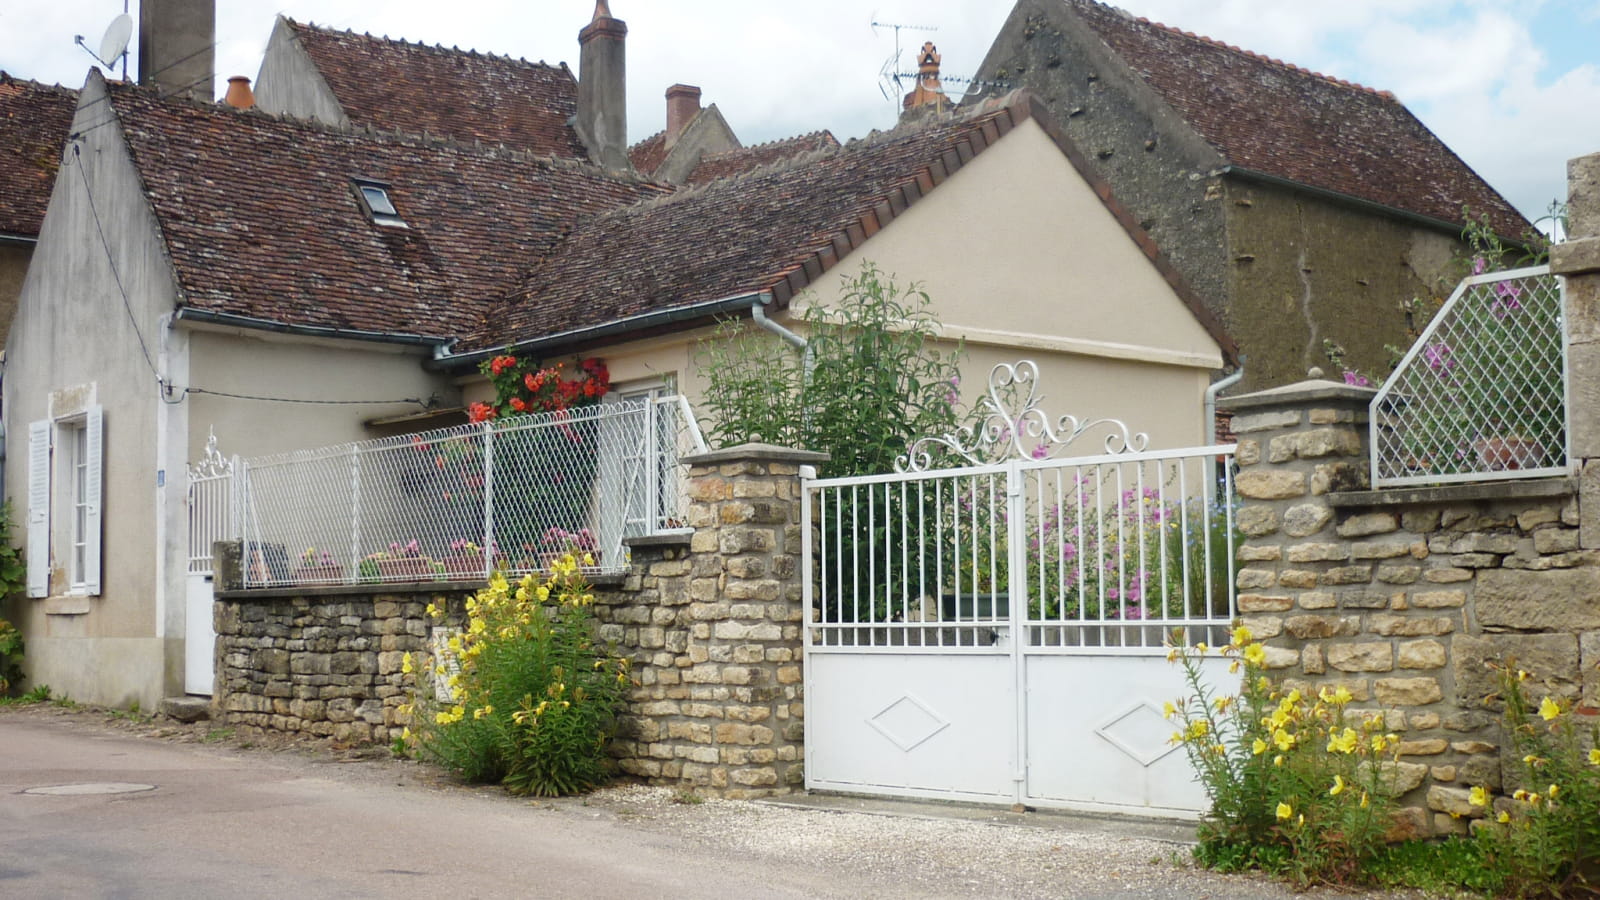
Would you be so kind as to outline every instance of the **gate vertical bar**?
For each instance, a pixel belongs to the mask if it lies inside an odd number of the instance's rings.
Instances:
[[[1006,466],[1007,547],[1009,625],[1011,637],[1010,654],[1014,679],[1014,804],[1022,805],[1028,793],[1027,780],[1028,764],[1026,645],[1026,623],[1029,605],[1026,556],[1028,537],[1023,470],[1019,461],[1011,459]],[[998,598],[991,592],[991,604]]]
[[[360,461],[360,449],[354,446],[351,451],[351,561],[352,571],[359,572],[361,557],[362,491]]]
[[[815,493],[811,483],[816,471],[808,466],[801,466],[799,470],[800,484],[801,583],[804,614],[802,624],[802,685],[806,692],[806,702],[815,703],[814,686],[816,682],[812,675],[812,649],[817,619],[814,582],[815,556],[819,543],[826,553],[826,540],[817,541],[813,533],[813,501],[821,501],[821,493]],[[805,776],[808,789],[813,771],[813,717],[807,715],[803,720],[803,759]]]

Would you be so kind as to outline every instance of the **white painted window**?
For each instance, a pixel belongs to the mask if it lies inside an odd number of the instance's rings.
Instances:
[[[93,404],[75,417],[31,423],[29,433],[29,481],[28,504],[27,593],[31,598],[49,595],[52,566],[64,567],[70,593],[96,595],[101,594],[102,515],[103,409]]]

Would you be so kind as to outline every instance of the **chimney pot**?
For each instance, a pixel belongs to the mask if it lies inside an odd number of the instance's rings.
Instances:
[[[250,109],[255,105],[255,101],[248,77],[238,75],[229,77],[227,91],[224,97],[224,103],[233,108],[241,110]]]
[[[683,131],[701,110],[701,100],[702,92],[699,87],[681,84],[675,84],[666,90],[667,109],[665,135],[665,145],[667,149],[672,148]]]

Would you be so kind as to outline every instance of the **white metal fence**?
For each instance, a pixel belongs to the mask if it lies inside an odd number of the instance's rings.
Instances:
[[[1225,630],[1233,617],[1233,538],[1231,492],[1231,446],[1119,454],[1065,460],[1013,461],[999,465],[807,482],[815,546],[810,615],[812,647],[986,648],[1020,633],[1027,648],[1094,648],[1095,652],[1161,652],[1166,641],[1226,643]],[[1210,480],[1220,457],[1221,483]]]
[[[1372,400],[1370,422],[1373,483],[1378,486],[1448,483],[1567,474],[1569,468],[1567,359],[1561,282],[1543,266],[1469,277],[1456,289]]]
[[[238,457],[224,457],[218,449],[216,434],[209,435],[204,457],[188,467],[188,500],[189,530],[187,572],[192,575],[210,575],[213,570],[213,546],[218,541],[239,539],[240,534],[239,513],[241,508],[236,495],[237,483],[233,476],[239,465]]]
[[[705,448],[685,400],[674,397],[637,399],[243,461],[239,468],[246,587],[480,579],[498,567],[516,574],[547,568],[552,559],[571,548],[589,554],[597,571],[620,571],[626,565],[623,537],[681,527],[684,516],[679,457],[686,448]]]

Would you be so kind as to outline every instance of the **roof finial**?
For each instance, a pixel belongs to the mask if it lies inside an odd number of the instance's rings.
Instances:
[[[594,14],[593,21],[598,21],[604,19],[609,19],[614,18],[609,8],[608,0],[597,0]]]

